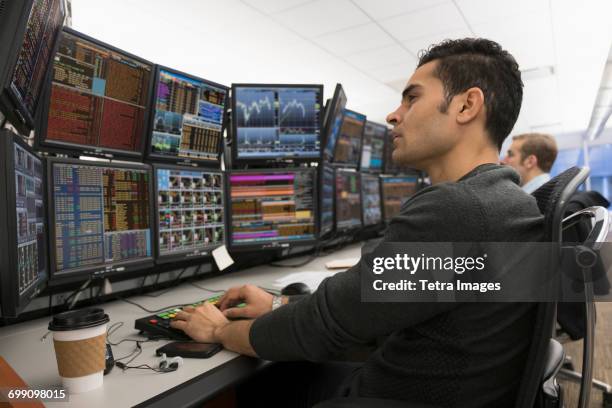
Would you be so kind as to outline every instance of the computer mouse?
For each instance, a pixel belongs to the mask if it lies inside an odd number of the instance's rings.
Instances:
[[[300,282],[296,282],[288,285],[284,287],[281,291],[281,295],[287,296],[307,294],[310,294],[311,292],[310,288],[304,283]]]

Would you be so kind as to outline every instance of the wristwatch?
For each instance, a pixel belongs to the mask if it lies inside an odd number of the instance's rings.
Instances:
[[[272,311],[276,310],[277,309],[281,306],[282,306],[282,296],[273,296],[272,305]]]

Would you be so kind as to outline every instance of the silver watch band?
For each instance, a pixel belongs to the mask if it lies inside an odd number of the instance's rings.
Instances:
[[[282,306],[282,296],[273,296],[272,305],[272,309],[273,311]]]

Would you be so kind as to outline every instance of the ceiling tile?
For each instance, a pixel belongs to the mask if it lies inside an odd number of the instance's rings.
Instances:
[[[365,11],[371,17],[376,20],[388,18],[415,11],[428,8],[443,3],[451,1],[449,0],[386,0],[382,2],[379,0],[354,0],[352,1]]]
[[[496,41],[513,55],[522,69],[537,67],[556,64],[553,35],[549,13],[537,13],[533,12],[514,16],[510,18],[496,19],[484,24],[477,24],[472,27],[476,35]]]
[[[257,9],[266,14],[278,12],[285,10],[313,1],[314,0],[240,0],[245,3]]]
[[[466,28],[456,30],[441,32],[434,35],[430,35],[414,39],[403,43],[407,48],[417,56],[420,51],[429,48],[432,44],[437,44],[447,39],[456,39],[468,37],[473,37],[472,33]]]
[[[521,111],[524,115],[525,119],[531,128],[535,129],[538,127],[561,123],[559,104],[559,96],[556,76],[525,81],[524,86],[523,101]]]
[[[332,1],[318,0],[278,13],[272,15],[276,21],[285,26],[289,27],[305,37],[309,38],[363,24],[369,23],[371,20],[360,10],[348,0],[336,0]]]
[[[390,82],[403,79],[406,83],[416,67],[416,62],[413,64],[409,64],[403,63],[399,64],[395,64],[380,68],[369,70],[368,73],[374,78],[384,83]]]
[[[449,31],[464,29],[468,29],[461,15],[452,3],[444,3],[437,6],[381,21],[381,25],[392,35],[399,41],[404,41]]]
[[[375,49],[381,47],[394,44],[394,40],[374,23],[370,23],[364,25],[317,37],[312,40],[324,48],[337,55],[342,56],[350,55],[356,52]]]
[[[407,52],[404,48],[398,45],[393,45],[386,47],[377,49],[353,54],[346,57],[345,58],[348,62],[360,69],[365,70],[369,70],[391,65],[404,64],[407,66],[412,66],[416,65],[416,61],[414,57]]]
[[[548,0],[522,0],[502,1],[480,0],[454,0],[470,25],[488,22],[493,19],[506,18],[518,14],[523,14],[534,11],[540,13],[549,13]],[[518,29],[523,29],[522,25],[514,28]]]

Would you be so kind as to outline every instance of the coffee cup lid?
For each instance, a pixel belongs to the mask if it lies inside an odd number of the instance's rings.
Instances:
[[[107,314],[105,314],[103,309],[99,308],[88,308],[64,312],[53,316],[52,320],[49,324],[48,329],[52,331],[67,331],[88,328],[98,326],[109,322],[109,318]]]

